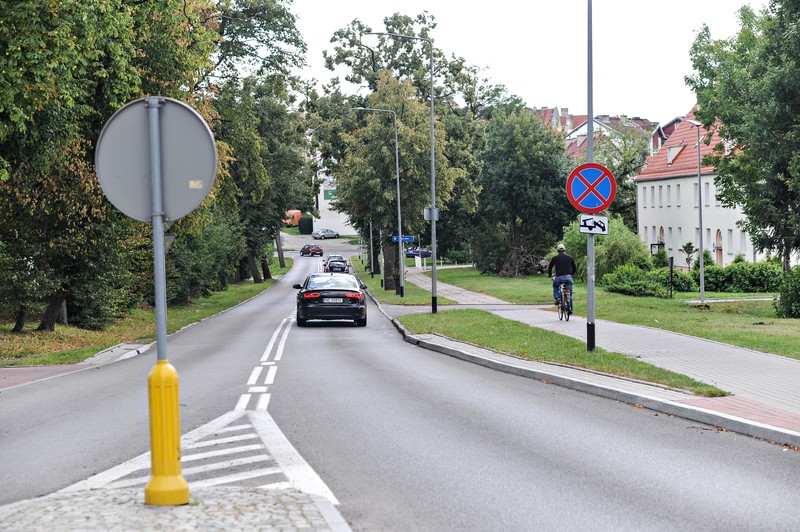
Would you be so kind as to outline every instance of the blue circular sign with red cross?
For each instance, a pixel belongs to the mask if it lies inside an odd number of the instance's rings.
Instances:
[[[616,182],[614,177],[608,169],[602,165],[595,163],[584,163],[575,168],[569,176],[566,187],[567,197],[572,205],[582,213],[593,214],[603,211],[609,207],[616,195]]]

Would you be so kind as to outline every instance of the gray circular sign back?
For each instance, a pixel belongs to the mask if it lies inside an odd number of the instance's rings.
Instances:
[[[162,104],[159,109],[163,214],[165,220],[177,220],[194,210],[208,194],[213,183],[217,166],[217,154],[215,140],[207,124],[197,112],[183,102],[165,97],[158,97]],[[116,112],[104,126],[98,139],[95,160],[96,171],[101,187],[111,203],[129,217],[142,221],[152,221],[152,190],[150,168],[149,126],[146,99],[140,99],[127,104]]]

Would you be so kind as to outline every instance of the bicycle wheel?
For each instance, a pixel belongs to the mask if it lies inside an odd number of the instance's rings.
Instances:
[[[569,290],[565,289],[563,290],[562,303],[564,316],[566,321],[570,321],[569,320],[571,313],[571,304],[570,306],[571,293]]]
[[[558,309],[558,314],[559,320],[563,320],[566,314],[564,309],[569,307],[565,307],[564,303],[565,297],[564,291],[562,286],[560,290],[560,295]]]

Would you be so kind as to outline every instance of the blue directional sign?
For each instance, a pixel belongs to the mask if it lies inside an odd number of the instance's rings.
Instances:
[[[575,168],[571,173],[567,181],[566,190],[569,201],[578,211],[589,214],[595,214],[608,208],[613,201],[616,194],[616,182],[614,177],[608,169],[602,165],[595,163],[585,163]]]
[[[402,242],[413,242],[414,240],[414,236],[410,235],[403,235],[402,238]],[[400,237],[396,235],[392,235],[392,241],[394,242],[398,242],[400,241]]]

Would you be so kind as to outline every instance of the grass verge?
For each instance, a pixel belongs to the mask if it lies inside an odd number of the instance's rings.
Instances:
[[[13,323],[0,321],[0,366],[19,366],[69,364],[77,363],[111,346],[121,343],[149,343],[155,339],[155,313],[153,308],[135,308],[126,317],[116,321],[103,331],[91,331],[69,326],[57,326],[55,332],[35,332],[36,323],[31,323],[22,334],[10,333]],[[277,279],[270,279],[261,284],[255,284],[249,281],[230,286],[226,291],[212,293],[209,297],[197,299],[188,305],[169,307],[167,313],[167,332],[172,333],[186,326],[223,311],[257,295],[274,284]],[[282,275],[291,268],[292,260],[287,258],[285,268],[272,269],[273,275]]]
[[[664,299],[648,297],[632,297],[608,292],[598,286],[595,292],[596,318],[621,323],[647,326],[793,358],[800,359],[800,335],[798,331],[798,320],[779,318],[775,315],[771,301],[759,301],[745,300],[749,296],[763,296],[766,294],[738,294],[706,293],[707,298],[741,298],[737,301],[709,303],[705,306],[686,303],[680,299],[696,298],[697,294],[676,294],[676,299]],[[482,275],[474,268],[442,269],[438,270],[437,278],[442,282],[494,296],[507,301],[522,304],[552,303],[552,282],[547,276],[540,275],[521,278],[504,278]],[[577,315],[586,316],[586,284],[576,283],[574,287],[574,310]]]
[[[608,352],[598,348],[588,353],[584,343],[556,333],[532,327],[516,321],[504,319],[482,310],[465,309],[461,310],[449,310],[435,314],[413,314],[401,316],[397,319],[409,330],[417,334],[427,333],[443,335],[453,339],[470,343],[530,360],[563,364],[689,391],[700,396],[715,397],[727,395],[724,391],[694,380],[684,375],[662,369],[621,354]]]
[[[364,267],[360,260],[355,256],[350,259],[361,281],[367,286],[370,293],[382,304],[405,305],[431,305],[431,293],[407,281],[404,283],[404,297],[399,296],[392,290],[385,290],[381,285],[381,279],[379,275],[372,276],[367,272],[363,271]],[[455,302],[443,297],[437,296],[437,304],[455,304]]]

